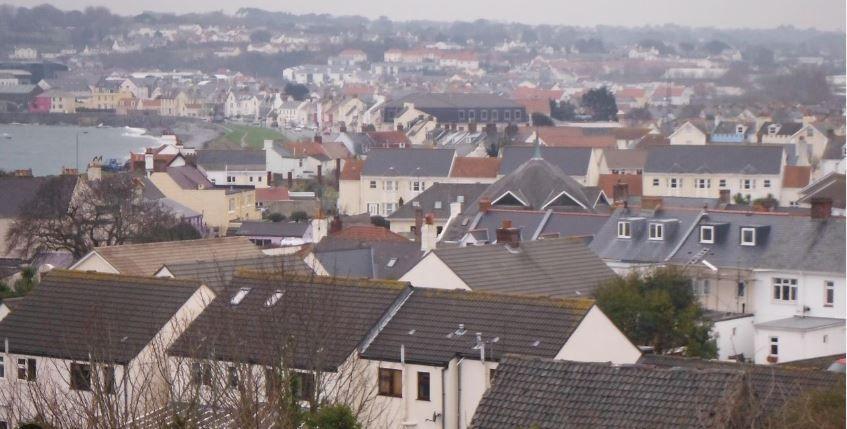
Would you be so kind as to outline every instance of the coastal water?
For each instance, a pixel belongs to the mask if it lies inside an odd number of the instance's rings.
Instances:
[[[146,135],[143,129],[124,127],[101,127],[55,126],[23,124],[19,125],[1,124],[0,129],[0,170],[8,171],[31,168],[35,176],[60,174],[63,167],[75,167],[77,162],[76,147],[76,139],[79,134],[79,167],[83,169],[94,156],[102,156],[105,163],[114,158],[122,163],[128,159],[130,152],[137,152],[147,147],[157,146],[161,143],[157,137]]]

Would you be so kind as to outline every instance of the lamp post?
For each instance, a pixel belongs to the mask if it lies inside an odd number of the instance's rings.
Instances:
[[[79,138],[80,134],[88,134],[88,131],[81,130],[76,132],[76,167],[78,173],[79,171]]]

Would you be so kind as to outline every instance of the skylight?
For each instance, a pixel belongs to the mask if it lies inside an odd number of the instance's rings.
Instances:
[[[386,266],[390,268],[394,266],[396,263],[398,259],[398,258],[394,257],[396,258],[391,258],[386,265]]]
[[[237,305],[241,303],[241,302],[251,290],[251,288],[241,288],[231,299],[230,303],[233,305]]]
[[[266,308],[267,307],[271,307],[277,304],[277,303],[281,298],[283,296],[284,292],[280,290],[276,290],[273,294],[269,296],[265,303]]]

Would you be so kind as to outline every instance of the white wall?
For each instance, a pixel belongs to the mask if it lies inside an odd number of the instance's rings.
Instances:
[[[716,322],[713,327],[712,334],[716,341],[718,349],[718,359],[723,361],[728,360],[730,356],[741,354],[747,359],[752,359],[754,356],[754,341],[755,329],[752,315],[749,316]]]
[[[641,355],[639,349],[629,341],[626,337],[597,306],[593,306],[588,312],[554,359],[587,362],[611,362],[615,364],[629,364],[637,362]]]
[[[845,296],[845,279],[843,274],[833,273],[808,273],[796,271],[754,270],[755,281],[751,291],[755,310],[755,322],[757,323],[803,315],[803,307],[809,307],[806,316],[815,317],[844,318],[847,313],[847,296]],[[790,278],[797,279],[797,302],[787,303],[778,301],[773,298],[773,278]],[[833,307],[824,306],[824,281],[833,281],[835,286],[835,298]]]
[[[68,269],[79,271],[92,271],[104,273],[119,274],[118,270],[116,269],[95,251],[92,251],[74,264]]]
[[[469,286],[460,278],[434,253],[430,252],[412,268],[399,279],[400,281],[409,282],[414,286],[420,287],[444,289],[459,289],[470,290]]]
[[[783,330],[757,329],[755,337],[755,364],[768,364],[767,358],[770,353],[770,337],[777,337],[779,346],[778,353],[778,363],[782,363],[799,360],[845,353],[846,346],[845,341],[845,326],[836,327],[804,332]],[[826,335],[826,342],[823,341]]]

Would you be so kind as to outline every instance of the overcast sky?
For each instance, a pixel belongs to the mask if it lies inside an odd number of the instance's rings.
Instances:
[[[845,0],[578,0],[307,0],[59,0],[51,3],[63,9],[76,9],[92,5],[105,6],[120,14],[136,14],[144,10],[180,13],[198,11],[222,10],[230,13],[244,6],[296,13],[330,13],[338,15],[361,15],[373,18],[383,15],[399,20],[424,19],[449,21],[454,20],[473,20],[479,18],[535,24],[539,23],[590,26],[599,24],[630,26],[655,25],[673,23],[685,26],[711,26],[725,28],[751,27],[756,28],[770,28],[785,24],[801,28],[813,27],[818,29],[845,31]],[[31,6],[52,2],[45,0],[0,0],[14,5]]]

